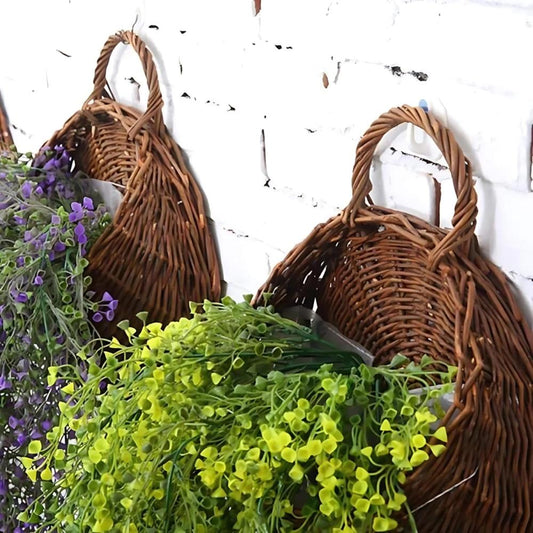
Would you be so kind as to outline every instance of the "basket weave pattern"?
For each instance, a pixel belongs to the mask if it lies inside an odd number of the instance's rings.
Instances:
[[[257,302],[263,292],[273,293],[271,301],[278,309],[297,304],[316,309],[321,317],[338,327],[342,333],[359,342],[375,354],[375,364],[385,363],[399,352],[416,361],[425,354],[458,366],[454,405],[443,420],[450,435],[446,453],[421,465],[406,483],[406,492],[420,532],[524,532],[533,530],[531,511],[533,488],[533,337],[520,312],[503,273],[481,254],[474,234],[477,210],[470,165],[450,132],[422,109],[404,106],[390,110],[373,123],[358,145],[352,179],[353,197],[341,214],[318,226],[277,265],[256,296]],[[369,175],[375,148],[385,133],[403,123],[413,123],[430,135],[444,155],[449,167],[457,197],[451,230],[446,231],[409,214],[373,205],[368,195],[372,188]]]
[[[13,145],[13,141],[10,130],[8,121],[3,104],[1,97],[0,100],[0,149],[9,149]]]
[[[50,147],[61,143],[73,157],[76,168],[93,178],[125,186],[125,194],[113,221],[92,248],[89,257],[93,287],[100,293],[106,290],[119,300],[116,321],[126,318],[132,320],[138,311],[149,311],[150,320],[167,322],[189,313],[188,301],[217,300],[220,296],[220,266],[214,240],[208,225],[202,193],[187,168],[179,148],[165,128],[161,111],[163,105],[156,69],[151,55],[142,40],[132,32],[122,31],[110,37],[105,44],[97,63],[94,79],[94,89],[86,102],[45,145]],[[148,83],[149,93],[147,110],[143,113],[115,101],[106,90],[106,71],[111,54],[119,43],[130,44],[141,60]]]

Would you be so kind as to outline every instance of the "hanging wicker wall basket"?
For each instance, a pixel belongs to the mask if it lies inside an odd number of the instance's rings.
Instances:
[[[93,286],[100,294],[106,291],[119,300],[115,323],[125,318],[133,320],[138,311],[149,311],[149,320],[166,323],[189,313],[189,301],[218,300],[220,296],[220,267],[214,240],[209,227],[201,191],[187,168],[179,148],[165,127],[161,111],[163,104],[155,65],[150,53],[141,39],[131,31],[121,31],[107,39],[97,63],[93,91],[85,103],[44,146],[63,145],[73,158],[75,167],[92,178],[124,186],[124,196],[112,223],[93,246],[89,255],[89,272],[93,279]],[[149,94],[146,112],[142,113],[119,103],[106,92],[106,71],[112,51],[121,43],[131,45],[139,56],[148,82]]]
[[[406,483],[408,500],[420,532],[524,532],[533,530],[531,511],[533,490],[533,341],[531,332],[521,314],[502,272],[481,254],[474,234],[477,210],[471,167],[450,131],[422,109],[404,106],[385,113],[373,123],[358,145],[352,179],[353,197],[341,214],[318,226],[276,266],[256,297],[259,302],[263,292],[272,293],[271,302],[279,309],[295,305],[315,308],[321,317],[339,328],[343,334],[361,343],[377,357],[374,364],[387,363],[397,352],[416,360],[425,354],[458,366],[454,404],[445,417],[449,440],[446,453],[419,467]],[[403,123],[410,123],[423,129],[436,142],[448,164],[457,196],[451,231],[444,230],[406,213],[374,205],[368,196],[372,188],[369,175],[375,148],[385,133]]]

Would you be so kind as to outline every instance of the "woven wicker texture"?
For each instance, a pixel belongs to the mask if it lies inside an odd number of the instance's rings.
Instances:
[[[13,140],[11,134],[7,117],[3,103],[3,102],[0,96],[0,149],[7,149],[13,145]]]
[[[477,209],[470,165],[450,132],[422,109],[404,106],[390,110],[373,123],[358,145],[352,181],[353,197],[341,214],[318,226],[276,266],[256,297],[257,302],[263,292],[273,293],[272,302],[277,308],[298,304],[313,308],[326,320],[334,324],[346,335],[361,343],[376,355],[375,364],[385,363],[400,352],[414,360],[425,354],[458,366],[454,405],[444,418],[450,438],[446,453],[420,466],[405,484],[408,500],[420,532],[533,532],[531,512],[533,485],[533,340],[502,272],[482,256],[474,233]],[[368,195],[372,189],[369,174],[375,148],[385,133],[403,123],[413,123],[429,134],[443,153],[448,164],[457,196],[452,230],[446,231],[409,214],[373,205]]]
[[[94,178],[125,186],[125,194],[113,221],[92,248],[89,257],[93,286],[98,292],[109,291],[119,302],[115,322],[126,318],[133,320],[137,311],[150,311],[149,320],[167,322],[189,314],[189,301],[216,300],[220,297],[220,267],[214,240],[207,222],[202,193],[187,168],[179,148],[165,128],[161,111],[163,104],[155,65],[150,53],[141,39],[130,31],[121,31],[110,37],[105,44],[97,63],[94,79],[94,89],[80,111],[73,115],[44,146],[63,145],[74,158],[75,168]],[[112,52],[119,43],[130,44],[140,57],[148,83],[149,93],[146,112],[141,113],[116,101],[106,91],[106,70]]]

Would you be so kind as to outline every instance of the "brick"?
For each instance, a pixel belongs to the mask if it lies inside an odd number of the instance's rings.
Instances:
[[[266,157],[267,171],[273,187],[290,189],[295,193],[306,197],[311,201],[322,201],[338,208],[344,207],[349,200],[351,188],[351,178],[355,152],[355,144],[351,138],[338,131],[322,129],[317,130],[289,125],[279,121],[270,121],[265,130]]]
[[[427,172],[414,171],[399,164],[395,165],[375,163],[374,167],[375,171],[372,175],[373,189],[370,196],[377,205],[383,205],[409,213],[432,222],[435,213],[433,180]]]
[[[245,71],[252,81],[249,93],[253,95],[255,105],[265,115],[269,117],[277,117],[289,121],[298,119],[306,122],[307,127],[311,127],[323,121],[323,116],[328,113],[326,101],[327,93],[323,83],[323,76],[326,63],[320,56],[316,56],[304,50],[290,49],[277,49],[273,44],[262,42],[249,51],[251,60]]]
[[[208,195],[212,188],[223,187],[223,197],[230,196],[231,192],[250,182],[255,182],[262,186],[265,180],[262,171],[261,125],[254,120],[238,110],[229,111],[226,107],[202,103],[189,98],[178,98],[173,104],[173,116],[169,122],[172,126],[172,134],[186,154],[191,170]]]
[[[216,233],[219,246],[224,280],[229,284],[237,286],[245,291],[244,293],[254,293],[266,279],[272,267],[283,258],[283,253],[276,249],[270,248],[258,240],[235,233],[232,229],[216,224]]]
[[[192,2],[173,2],[171,6],[164,0],[151,0],[143,6],[142,20],[147,26],[156,24],[161,32],[179,32],[183,34],[192,34],[205,43],[209,43],[211,49],[215,49],[214,43],[221,40],[226,41],[239,40],[244,35],[257,35],[259,21],[255,18],[254,0],[234,0],[228,3],[217,0],[196,0]]]
[[[260,14],[260,34],[262,39],[274,45],[276,44],[284,46],[303,47],[311,46],[314,48],[323,47],[324,21],[331,0],[314,0],[310,2],[306,0],[292,0],[288,2],[284,0],[269,0],[263,2]]]
[[[390,35],[391,50],[387,60],[393,60],[405,70],[423,70],[431,76],[438,75],[483,88],[491,88],[506,93],[530,95],[533,87],[533,71],[525,66],[523,55],[518,51],[531,49],[533,38],[531,27],[533,16],[531,9],[526,10],[500,5],[489,5],[479,2],[410,2],[401,5]]]
[[[531,240],[531,228],[533,224],[533,195],[518,192],[480,180],[476,186],[479,196],[479,205],[480,213],[478,227],[478,232],[482,248],[495,263],[507,271],[514,271],[521,275],[533,278],[533,255],[527,252],[527,245]]]
[[[391,47],[395,45],[391,41],[391,32],[398,10],[396,3],[388,0],[374,0],[370,2],[355,2],[351,0],[342,0],[335,2],[329,2],[329,7],[322,23],[326,36],[323,46],[327,49],[328,54],[339,60],[350,59],[368,62],[382,63],[386,58]]]
[[[218,104],[237,108],[250,101],[256,104],[257,99],[254,95],[254,81],[249,70],[250,61],[248,51],[248,44],[229,42],[215,42],[213,47],[205,47],[204,43],[195,42],[190,36],[186,35],[179,39],[177,58],[168,68],[173,70],[169,73],[179,85],[178,91],[172,90],[175,98],[184,93],[203,102],[214,102]]]

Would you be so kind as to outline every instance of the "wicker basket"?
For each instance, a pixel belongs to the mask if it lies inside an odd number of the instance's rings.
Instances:
[[[533,339],[501,271],[481,255],[474,232],[477,210],[470,165],[450,132],[422,109],[404,106],[390,110],[373,123],[358,145],[352,181],[353,197],[341,214],[318,226],[276,266],[256,297],[257,302],[263,292],[273,293],[271,302],[280,309],[297,304],[316,309],[322,318],[338,327],[342,333],[359,342],[376,355],[375,364],[383,363],[400,352],[416,361],[423,353],[459,366],[454,403],[444,420],[450,436],[446,453],[421,466],[405,484],[409,502],[420,532],[533,532],[531,511],[533,488]],[[368,196],[372,188],[369,173],[375,148],[385,133],[403,123],[412,123],[428,133],[443,153],[450,169],[457,197],[451,231],[443,230],[409,214],[373,205]]]
[[[63,145],[74,159],[75,168],[94,178],[125,186],[125,194],[113,221],[92,248],[89,257],[93,286],[98,292],[109,291],[119,302],[115,323],[125,318],[133,320],[138,311],[150,311],[149,320],[165,322],[189,314],[189,301],[218,300],[221,292],[220,267],[214,240],[206,216],[202,193],[187,168],[180,150],[165,127],[161,111],[163,105],[156,69],[151,55],[142,40],[133,32],[121,31],[109,38],[105,44],[97,63],[94,79],[94,89],[87,101],[44,146]],[[106,91],[106,70],[112,52],[119,43],[130,44],[140,57],[148,83],[149,94],[146,112],[141,113],[114,100]]]

